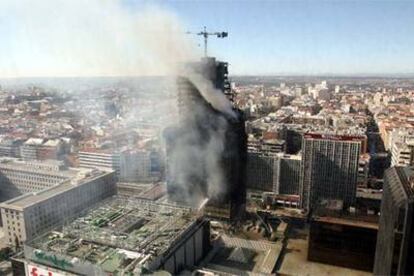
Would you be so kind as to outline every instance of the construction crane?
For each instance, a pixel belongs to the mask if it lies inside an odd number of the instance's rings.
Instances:
[[[204,54],[206,58],[207,56],[207,45],[208,37],[212,35],[215,36],[217,36],[217,38],[224,38],[228,36],[228,33],[226,32],[207,32],[205,25],[203,31],[197,33],[187,32],[185,33],[190,34],[194,34],[205,37],[204,38]]]

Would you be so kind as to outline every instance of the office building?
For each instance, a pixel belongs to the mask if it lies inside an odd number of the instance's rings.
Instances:
[[[275,155],[269,155],[263,154],[256,152],[248,152],[247,162],[246,167],[246,188],[252,190],[272,192],[277,185],[278,177],[278,172],[279,158]]]
[[[10,199],[27,193],[36,192],[52,187],[63,181],[68,180],[76,176],[78,170],[69,169],[64,166],[63,162],[50,160],[44,161],[24,161],[13,158],[6,158],[4,157],[0,159],[0,200],[2,201]]]
[[[6,241],[11,246],[20,247],[24,241],[30,240],[40,235],[51,228],[62,224],[86,208],[98,202],[103,199],[116,193],[116,189],[113,171],[102,171],[86,169],[80,169],[75,176],[64,180],[59,183],[36,192],[30,192],[4,202],[0,204],[2,218]]]
[[[59,159],[62,152],[63,146],[63,142],[59,139],[51,139],[40,145],[37,151],[37,159],[42,160],[55,159],[53,160]]]
[[[31,138],[24,142],[23,144],[20,148],[20,153],[21,157],[25,160],[34,160],[38,159],[38,150],[42,145],[44,143],[44,139],[40,138]]]
[[[299,191],[300,173],[302,159],[301,155],[294,155],[280,154],[279,163],[279,176],[275,191],[277,194],[290,195],[299,195]]]
[[[20,157],[24,160],[28,161],[33,160],[50,160],[48,159],[55,160],[60,159],[61,155],[63,154],[64,146],[63,142],[59,139],[48,139],[50,140],[39,138],[30,138],[25,142],[20,145],[19,152],[15,152],[13,155],[6,155],[9,156],[16,157]],[[14,142],[13,146],[20,143]],[[11,151],[11,148],[6,150]]]
[[[218,91],[206,90],[202,93],[188,77],[177,77],[178,94],[179,122],[178,126],[166,130],[164,134],[167,141],[167,187],[170,198],[176,201],[184,202],[195,205],[204,199],[209,198],[205,213],[213,217],[233,218],[244,210],[245,198],[245,171],[247,148],[247,137],[245,131],[244,119],[241,111],[231,107],[230,101],[232,96],[226,83],[227,77],[226,70],[222,71],[222,63],[216,62],[214,58],[205,58],[200,62],[188,65],[194,73],[205,82],[219,90],[227,97],[213,94]],[[219,108],[213,107],[214,100],[221,101],[220,105],[229,107],[226,111]]]
[[[275,154],[267,154],[255,152],[249,152],[248,155],[246,169],[246,187],[249,189],[259,191],[271,192],[279,194],[299,195],[300,166],[301,160],[301,155],[289,155],[281,153]]]
[[[413,229],[414,209],[414,167],[393,167],[386,170],[384,177],[383,197],[381,204],[381,212],[379,229],[377,241],[374,270],[374,275],[413,275],[414,271],[414,233]]]
[[[358,174],[359,160],[364,137],[347,135],[330,135],[315,133],[306,133],[303,138],[302,149],[302,157],[300,187],[301,199],[301,207],[308,210],[319,203],[321,201],[331,199],[342,200],[345,208],[349,207],[355,203]]]
[[[78,155],[79,157],[79,166],[82,168],[101,168],[105,169],[114,170],[117,177],[119,180],[120,172],[121,154],[119,151],[109,150],[104,150],[93,148],[86,148],[81,150],[80,150]]]
[[[158,271],[168,272],[172,275],[179,275],[181,271],[196,266],[210,250],[210,226],[208,221],[194,213],[188,208],[164,204],[158,204],[148,201],[115,196],[103,201],[64,226],[56,228],[29,242],[24,244],[24,259],[20,259],[30,273],[36,268],[36,271],[49,270],[58,275],[87,275],[91,276],[110,275],[154,275]]]
[[[20,157],[20,146],[22,145],[23,141],[18,139],[14,139],[2,138],[0,140],[0,156],[11,157]]]
[[[157,172],[153,172],[153,158],[150,151],[144,150],[137,150],[123,149],[121,150],[88,148],[80,151],[79,154],[79,166],[85,168],[101,168],[114,170],[116,174],[117,178],[120,182],[153,182],[159,178],[159,169]]]
[[[119,181],[124,182],[152,182],[158,178],[152,172],[152,167],[151,152],[144,150],[128,150],[121,153],[120,158],[120,162],[119,171],[120,169],[119,177]]]

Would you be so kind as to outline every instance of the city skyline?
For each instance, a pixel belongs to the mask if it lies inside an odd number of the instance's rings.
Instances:
[[[399,229],[386,227],[400,221],[401,207],[411,199],[401,193],[412,194],[414,167],[414,79],[381,78],[235,77],[229,83],[227,62],[210,57],[190,64],[174,82],[161,78],[120,78],[116,81],[89,78],[73,79],[51,78],[49,84],[20,82],[16,86],[0,84],[0,119],[3,123],[0,132],[0,209],[3,234],[0,260],[4,260],[0,275],[62,275],[66,273],[89,275],[119,274],[138,275],[168,271],[172,276],[187,271],[202,275],[240,275],[252,272],[264,275],[323,275],[368,275],[373,271],[410,271],[411,254],[381,254],[383,247],[395,252],[394,240],[400,240]],[[412,248],[411,239],[404,239],[400,246]],[[403,231],[409,236],[412,231],[408,222]],[[411,214],[408,207],[404,221],[409,221]]]
[[[0,263],[0,276],[115,275],[316,275],[414,275],[414,172],[414,58],[413,45],[414,1],[322,0],[174,0],[0,0]]]

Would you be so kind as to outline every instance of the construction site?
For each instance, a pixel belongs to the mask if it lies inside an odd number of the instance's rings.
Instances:
[[[174,274],[186,267],[196,265],[206,254],[210,250],[209,233],[209,223],[188,208],[157,203],[149,201],[116,196],[102,202],[75,220],[56,231],[52,231],[30,242],[25,245],[25,257],[27,262],[33,262],[67,272],[84,275],[134,275],[146,273],[157,270],[164,270]]]

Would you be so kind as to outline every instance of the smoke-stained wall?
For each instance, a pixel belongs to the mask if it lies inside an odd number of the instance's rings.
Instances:
[[[223,91],[216,88],[223,85],[213,79],[215,68],[209,67],[217,65],[209,59],[197,64],[197,70],[190,71],[186,70],[188,74],[177,78],[178,93],[179,121],[178,126],[166,129],[165,134],[167,149],[167,187],[170,198],[174,200],[195,206],[199,206],[205,199],[209,198],[208,205],[218,209],[226,208],[229,217],[233,217],[237,210],[241,210],[245,200],[245,182],[246,144],[247,137],[245,131],[243,115],[240,111],[232,107],[231,103],[225,96]]]

